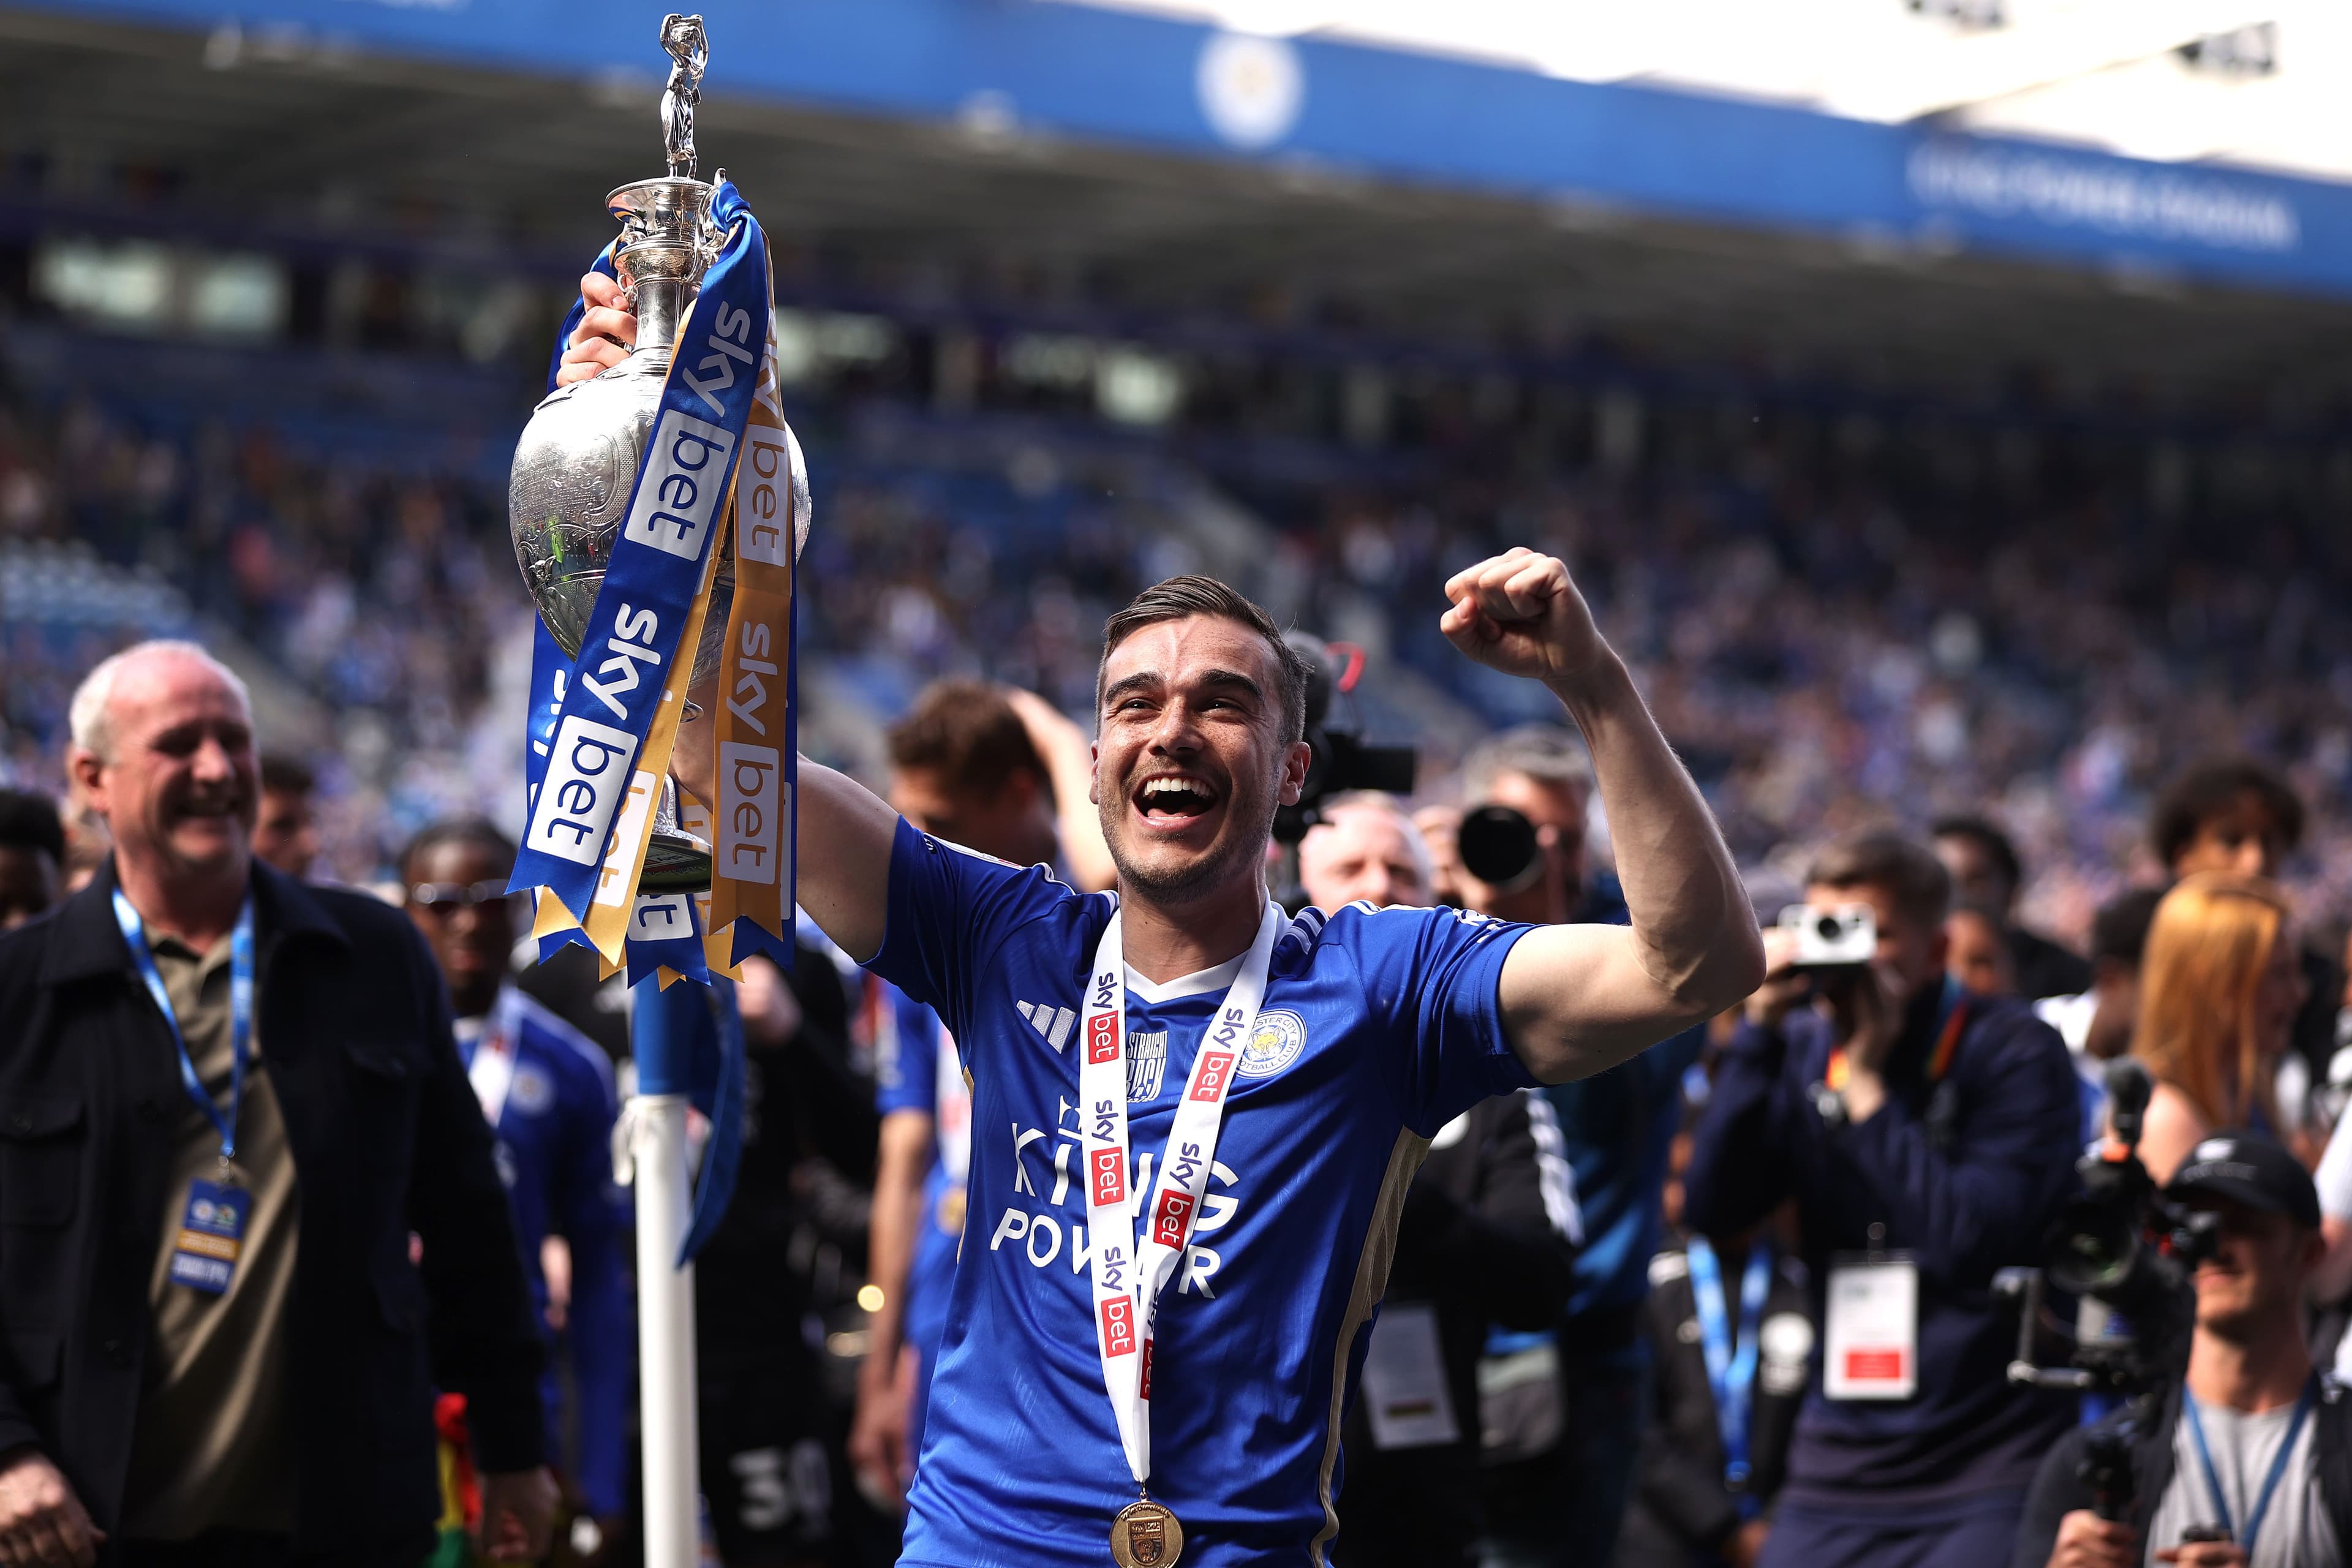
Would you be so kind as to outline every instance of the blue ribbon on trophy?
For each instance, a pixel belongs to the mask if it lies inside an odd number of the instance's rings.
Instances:
[[[699,17],[670,16],[662,43],[676,63],[663,102],[669,175],[619,187],[607,201],[624,233],[593,265],[620,284],[637,314],[637,345],[623,363],[566,387],[554,386],[566,344],[587,311],[584,299],[568,315],[550,363],[549,391],[518,447],[509,498],[510,531],[539,616],[527,736],[528,821],[509,889],[535,890],[541,957],[575,941],[596,951],[606,973],[709,986],[693,1007],[657,999],[664,1086],[646,1094],[687,1092],[712,1121],[687,1253],[718,1223],[737,1162],[744,1102],[742,1035],[730,978],[751,952],[792,961],[793,815],[797,731],[793,574],[811,514],[804,461],[782,412],[776,376],[769,260],[762,229],[722,170],[709,184],[696,179],[691,119],[707,50]],[[673,760],[701,799],[672,782]]]

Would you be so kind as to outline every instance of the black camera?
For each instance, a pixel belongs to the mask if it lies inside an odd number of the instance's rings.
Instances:
[[[1304,658],[1308,669],[1305,739],[1310,749],[1308,770],[1298,803],[1277,808],[1273,835],[1281,845],[1295,846],[1319,819],[1318,806],[1329,797],[1360,790],[1409,795],[1414,785],[1416,754],[1411,747],[1367,745],[1352,713],[1344,721],[1333,714],[1334,697],[1351,695],[1367,663],[1362,648],[1350,644],[1328,642],[1295,630],[1284,639]]]
[[[1538,829],[1525,815],[1509,806],[1489,804],[1465,813],[1457,830],[1456,851],[1459,863],[1470,876],[1504,893],[1514,893],[1532,884],[1541,872],[1542,863]]]
[[[2185,1377],[2195,1321],[2194,1270],[2212,1253],[2218,1238],[2216,1215],[2192,1212],[2164,1196],[2136,1152],[2154,1081],[2140,1063],[2125,1058],[2105,1068],[2112,1137],[2077,1161],[2084,1189],[2063,1208],[2045,1242],[2043,1268],[2002,1269],[1995,1288],[2018,1302],[2021,1313],[2018,1350],[2007,1373],[2011,1383],[2122,1396],[2129,1401],[2124,1424],[2095,1434],[2082,1469],[2104,1518],[2122,1518],[2133,1500],[2127,1452],[2135,1431],[2154,1419],[2160,1393]],[[2073,1342],[2064,1366],[2044,1366],[2036,1361],[2037,1334],[2043,1331]],[[2060,1324],[2045,1311],[2045,1290],[2052,1288],[2083,1303],[2075,1325]]]

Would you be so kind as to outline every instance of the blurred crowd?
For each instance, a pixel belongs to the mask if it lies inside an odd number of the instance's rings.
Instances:
[[[2339,1562],[2352,1490],[2284,1415],[2333,1355],[2352,1271],[2352,1143],[2335,1134],[2352,1074],[2338,1058],[2352,886],[2352,632],[2323,608],[2352,587],[2348,550],[2315,520],[2329,475],[2276,457],[2196,462],[2165,442],[1852,413],[1654,405],[1612,395],[1569,404],[1527,396],[1424,428],[1409,473],[1247,484],[1243,584],[1283,619],[1368,651],[1367,692],[1389,672],[1442,694],[1486,740],[1430,745],[1413,795],[1338,795],[1275,875],[1293,902],[1456,903],[1502,920],[1622,919],[1581,745],[1437,637],[1435,587],[1455,565],[1520,542],[1562,553],[1717,813],[1776,943],[1774,977],[1748,1006],[1596,1079],[1495,1103],[1442,1132],[1405,1215],[1393,1286],[1348,1432],[1342,1565],[1963,1563],[2118,1564],[2217,1521],[2237,1531],[2176,1560],[2221,1565]],[[164,429],[95,401],[0,405],[0,550],[65,542],[179,596],[184,624],[12,599],[5,613],[0,910],[11,923],[55,905],[103,865],[106,828],[68,767],[70,695],[105,654],[159,628],[239,645],[311,729],[261,764],[256,851],[296,881],[370,889],[403,907],[450,984],[468,1062],[514,1056],[506,1077],[472,1075],[515,1211],[535,1326],[551,1359],[541,1398],[571,1514],[557,1552],[621,1562],[634,1550],[625,1207],[598,1161],[629,1088],[626,988],[576,952],[525,965],[503,885],[520,806],[519,716],[530,625],[497,493],[467,475],[346,463],[249,428]],[[1088,708],[1103,617],[1149,581],[1202,563],[1197,474],[1108,457],[1048,417],[898,434],[865,403],[796,409],[820,488],[801,605],[809,742],[940,835],[1101,886],[1108,868],[1083,806]],[[752,1071],[740,1191],[700,1273],[709,1551],[729,1564],[887,1563],[920,1437],[927,1357],[962,1227],[962,1099],[937,1024],[808,930],[793,974],[754,960],[740,992]],[[2176,1336],[2141,1325],[2152,1371],[2034,1389],[2011,1379],[2021,1300],[1994,1290],[2001,1270],[2041,1266],[2088,1148],[2122,1132],[2203,1247]],[[2070,1491],[2096,1420],[2132,1422],[2137,1503]],[[2205,1497],[2180,1503],[2170,1434],[2205,1412],[2230,1458]],[[1903,1269],[1908,1327],[1828,1316],[1837,1279],[1880,1284]],[[483,1518],[463,1409],[450,1408],[448,1518]],[[2259,1477],[2299,1454],[2298,1486],[2255,1556]],[[1836,915],[1850,952],[1793,915]],[[2346,1452],[2329,1391],[2321,1451]]]
[[[2334,796],[2352,771],[2352,727],[2342,719],[2352,637],[2323,611],[2352,569],[2325,516],[2336,476],[2319,452],[2249,439],[2242,449],[2082,429],[2057,420],[1980,425],[1936,415],[1548,395],[1522,387],[1392,433],[1412,461],[1396,475],[1325,462],[1309,477],[1234,479],[1256,531],[1234,561],[1209,560],[1157,495],[1191,449],[1180,426],[1146,466],[1107,453],[1086,420],[983,409],[944,421],[867,387],[813,395],[795,407],[818,489],[802,633],[819,680],[812,703],[847,709],[814,743],[872,775],[875,733],[936,673],[991,675],[1084,711],[1095,625],[1141,584],[1202,563],[1234,574],[1283,620],[1370,648],[1376,663],[1412,669],[1489,725],[1528,716],[1511,685],[1461,668],[1434,632],[1433,583],[1511,539],[1567,557],[1748,863],[1793,868],[1822,837],[1893,812],[1916,829],[1949,812],[1990,810],[2027,852],[2026,910],[2078,946],[2100,901],[2150,867],[2137,828],[2160,782],[2195,754],[2262,755],[2315,800]],[[19,398],[0,412],[0,540],[71,540],[181,589],[195,615],[240,637],[322,706],[315,743],[327,790],[327,853],[341,876],[380,875],[406,831],[464,804],[517,819],[508,710],[520,686],[528,617],[502,529],[503,498],[470,475],[326,457],[254,427],[156,426],[88,399],[41,407]],[[9,771],[52,785],[63,689],[94,655],[142,627],[44,629],[37,606],[11,606],[5,712]],[[2283,872],[2316,925],[2334,927],[2352,904],[2352,839],[2325,817]]]
[[[2275,768],[2223,756],[2182,770],[2154,802],[2136,858],[2156,873],[2105,903],[2082,950],[2021,921],[2019,846],[1987,816],[1948,816],[1920,835],[1882,824],[1829,836],[1791,879],[1761,869],[1750,884],[1770,971],[1744,1005],[1594,1078],[1490,1101],[1440,1131],[1403,1211],[1390,1286],[1347,1429],[1339,1564],[1511,1564],[2135,1563],[2158,1544],[2208,1568],[2333,1563],[2352,1531],[2352,1475],[2336,1473],[2352,1415],[2331,1375],[2352,1280],[2352,1051],[2337,1048],[2347,984],[2277,879],[2317,816]],[[793,971],[752,959],[738,989],[750,1073],[736,1199],[698,1268],[706,1552],[725,1563],[882,1564],[920,1450],[926,1388],[964,1231],[968,1093],[940,1022],[803,926]],[[431,823],[401,847],[389,892],[441,971],[512,1224],[545,1373],[530,1403],[544,1447],[517,1435],[507,1369],[530,1366],[481,1295],[455,1296],[436,1250],[499,1243],[447,1216],[416,1223],[442,1332],[484,1337],[440,1404],[445,1515],[436,1563],[543,1548],[562,1561],[628,1562],[636,1550],[627,1213],[607,1159],[630,1079],[627,991],[577,948],[542,964],[505,889],[514,845],[482,815]],[[1423,804],[1365,791],[1326,794],[1270,875],[1292,905],[1454,903],[1495,920],[1622,921],[1625,910],[1597,838],[1591,766],[1572,731],[1534,722],[1493,733]],[[60,952],[77,917],[32,922],[95,879],[100,895],[186,826],[184,793],[143,812],[104,749],[169,704],[130,705],[158,663],[225,694],[215,781],[200,742],[189,791],[253,789],[257,889],[277,910],[348,899],[320,858],[316,775],[283,759],[252,763],[240,689],[190,644],[160,644],[100,666],[74,706],[73,777],[120,829],[112,860],[43,793],[0,792],[0,923]],[[964,679],[934,682],[887,734],[889,798],[927,830],[1098,887],[1112,874],[1086,793],[1086,734],[1033,693]],[[220,1433],[194,1484],[133,1470],[131,1562],[239,1562],[287,1518],[251,1488],[247,1389],[216,1411],[177,1406],[216,1350],[175,1342],[168,1301],[155,1319],[163,1373],[137,1415]],[[2005,1275],[2040,1267],[2051,1290],[2116,1309],[2132,1330],[2062,1324]],[[2229,1469],[2183,1482],[2158,1435],[2218,1428]],[[2168,1261],[2100,1272],[2116,1226],[2165,1235]],[[552,1509],[499,1453],[545,1452],[569,1523],[543,1541]],[[45,1459],[39,1441],[0,1458],[0,1514]],[[159,1555],[142,1542],[186,1527],[213,1556]],[[442,1126],[434,1158],[462,1171],[463,1127]],[[2292,1478],[2262,1556],[2252,1554],[2280,1472]],[[211,1159],[210,1131],[193,1118],[190,1160]],[[173,993],[194,1036],[204,991]],[[173,975],[201,955],[164,941]],[[226,991],[226,937],[207,963]],[[0,1416],[28,1394],[0,1383]],[[1894,1280],[1898,1309],[1866,1305]]]

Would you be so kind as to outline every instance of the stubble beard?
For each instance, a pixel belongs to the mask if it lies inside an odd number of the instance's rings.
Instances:
[[[1125,794],[1108,798],[1099,809],[1106,843],[1123,885],[1150,896],[1158,904],[1182,905],[1219,889],[1235,875],[1235,867],[1257,868],[1264,862],[1275,816],[1271,791],[1260,801],[1229,797],[1226,806],[1230,822],[1238,819],[1240,808],[1247,805],[1255,821],[1252,829],[1232,834],[1201,856],[1171,865],[1144,865],[1131,852],[1127,839],[1129,798]]]

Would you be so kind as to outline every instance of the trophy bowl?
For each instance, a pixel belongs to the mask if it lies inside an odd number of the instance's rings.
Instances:
[[[693,117],[708,51],[700,16],[670,16],[663,23],[662,44],[675,63],[661,104],[669,174],[621,186],[606,197],[607,210],[623,226],[612,262],[625,301],[638,318],[635,347],[621,363],[551,393],[538,405],[520,438],[510,471],[509,535],[530,598],[563,654],[576,659],[627,513],[682,324],[725,237],[710,216],[717,184],[696,180]],[[650,891],[709,887],[709,846],[679,827],[675,784],[665,784],[640,886]],[[736,580],[733,540],[722,537],[707,611],[687,682],[690,694],[682,719],[698,719],[721,668]],[[713,725],[680,729],[672,772],[706,802],[715,763]],[[810,517],[806,475],[796,443],[791,443],[795,557],[805,542]]]

